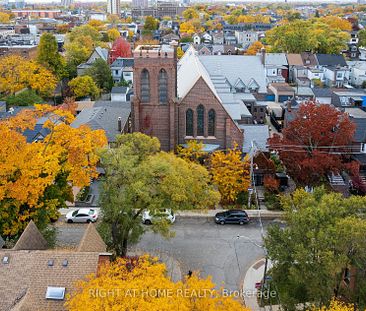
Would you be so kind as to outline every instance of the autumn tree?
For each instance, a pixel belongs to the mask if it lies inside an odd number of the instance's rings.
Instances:
[[[201,278],[196,272],[190,277],[185,277],[182,281],[174,282],[169,278],[165,264],[159,263],[157,258],[153,258],[146,255],[138,258],[119,258],[114,262],[102,268],[98,276],[92,275],[85,281],[78,281],[76,291],[69,296],[65,307],[70,311],[85,310],[102,311],[112,309],[123,311],[132,309],[136,311],[154,310],[167,311],[175,310],[184,311],[207,311],[211,310],[224,311],[250,311],[237,300],[230,296],[223,296],[219,290],[215,289],[215,284],[211,280],[211,276],[205,279]],[[90,293],[96,293],[96,288],[101,293],[111,293],[115,290],[114,294],[104,296]]]
[[[93,19],[89,20],[87,25],[88,25],[94,28],[98,31],[102,30],[105,26],[103,22],[100,20]]]
[[[192,162],[187,162],[170,153],[160,152],[160,145],[159,140],[140,133],[120,135],[117,142],[118,147],[106,151],[102,157],[102,164],[106,171],[106,175],[101,194],[101,205],[103,216],[101,227],[101,232],[107,244],[117,256],[126,256],[128,244],[137,242],[144,230],[141,220],[142,213],[147,210],[153,215],[159,216],[166,209],[176,210],[187,209],[204,209],[215,205],[219,200],[219,193],[209,185],[210,178],[206,168]],[[152,229],[166,236],[170,235],[168,222],[164,217],[154,221]]]
[[[235,203],[239,194],[243,192],[247,192],[250,184],[249,169],[250,164],[246,160],[242,159],[242,153],[237,146],[236,147],[225,152],[221,151],[214,152],[211,157],[210,172],[212,176],[213,183],[216,184],[221,195],[223,205],[224,204],[230,204]]]
[[[145,18],[144,29],[146,31],[153,31],[157,29],[159,24],[157,20],[153,17],[152,16],[148,16]]]
[[[352,303],[357,303],[362,311],[366,304],[366,283],[365,272],[363,263],[366,259],[366,223],[365,219],[366,201],[365,197],[352,196],[348,198],[343,197],[342,194],[333,192],[327,193],[324,188],[315,188],[313,193],[309,193],[302,189],[298,189],[291,195],[282,197],[281,201],[285,214],[286,227],[272,225],[268,229],[265,245],[274,267],[269,271],[272,278],[271,288],[276,288],[282,305],[286,310],[295,310],[299,304],[312,304],[317,308],[324,309],[334,297],[341,298]],[[348,269],[352,271],[351,276],[356,285],[353,291],[344,286],[344,272]]]
[[[319,104],[309,102],[301,105],[296,113],[295,119],[289,123],[287,127],[282,131],[282,135],[275,134],[269,141],[270,149],[279,153],[280,158],[284,164],[290,176],[298,183],[304,185],[313,185],[323,181],[325,176],[331,172],[339,172],[345,169],[350,170],[354,173],[355,166],[351,163],[347,163],[340,153],[344,150],[350,150],[345,147],[352,142],[355,126],[346,114],[329,105]]]
[[[100,89],[106,92],[110,91],[113,85],[113,78],[111,72],[111,70],[107,63],[107,62],[100,58],[99,57],[91,66],[91,67],[86,70],[85,74],[91,76],[93,79],[95,83],[99,88]]]
[[[74,27],[70,33],[68,33],[65,39],[65,54],[68,72],[70,77],[75,77],[77,73],[77,66],[82,63],[86,61],[91,54],[95,47],[101,45],[101,36],[99,32],[93,27],[89,25],[83,25],[78,27]]]
[[[259,41],[255,41],[253,44],[252,43],[248,49],[247,48],[246,55],[255,55],[260,52],[263,47],[264,49],[264,45]]]
[[[199,164],[205,154],[208,154],[203,151],[203,143],[196,140],[189,140],[186,145],[186,146],[179,145],[177,148],[177,155],[185,160],[190,161],[192,161]]]
[[[112,48],[110,52],[110,63],[113,63],[118,57],[127,58],[132,57],[132,53],[130,44],[123,38],[122,37],[118,37],[114,42],[112,46]]]
[[[71,80],[68,84],[72,92],[75,96],[76,98],[80,98],[89,96],[93,99],[94,99],[99,95],[99,91],[98,87],[91,76],[86,75],[84,76],[79,76]]]
[[[37,61],[46,68],[52,71],[58,78],[62,78],[64,74],[64,67],[65,65],[64,60],[58,52],[58,45],[56,39],[54,35],[50,33],[43,33],[40,39],[40,42],[38,46],[37,55]]]
[[[108,40],[111,42],[114,42],[119,36],[120,38],[120,34],[118,30],[119,29],[114,28],[112,28],[107,31]]]
[[[0,12],[0,23],[4,23],[5,24],[10,23],[10,15],[4,12]]]
[[[177,47],[177,58],[180,59],[184,54],[184,53],[181,47]]]
[[[57,80],[56,79],[52,72],[45,68],[41,65],[34,61],[28,60],[16,55],[5,56],[0,58],[0,92],[4,95],[11,95],[25,88],[33,90],[38,94],[46,97],[51,95],[55,88]]]
[[[266,42],[271,45],[274,52],[300,53],[306,51],[311,51],[315,53],[335,54],[339,54],[342,49],[346,48],[350,35],[346,32],[343,31],[338,28],[334,28],[331,26],[318,20],[295,20],[295,21],[276,27],[266,33]]]
[[[198,18],[199,16],[197,11],[193,8],[188,8],[182,13],[183,15],[183,16],[186,21],[194,18]]]
[[[90,178],[97,177],[96,166],[99,159],[97,153],[100,148],[106,145],[106,137],[102,131],[93,131],[88,127],[72,128],[70,124],[74,118],[70,112],[63,107],[53,107],[46,105],[36,105],[34,110],[24,110],[15,116],[6,120],[0,121],[0,134],[4,140],[0,148],[0,166],[1,170],[0,183],[0,234],[4,237],[16,237],[22,232],[31,219],[42,229],[50,220],[58,216],[58,208],[65,207],[65,200],[73,201],[71,186],[77,186],[82,187],[90,183]],[[28,142],[22,132],[33,130],[37,121],[40,117],[45,118],[44,128],[49,134],[42,140],[40,139],[36,142]]]

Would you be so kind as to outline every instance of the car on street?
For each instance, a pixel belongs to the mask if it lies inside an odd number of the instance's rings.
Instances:
[[[250,219],[247,213],[243,210],[230,210],[222,212],[216,214],[215,217],[215,222],[222,225],[227,224],[238,224],[243,225],[249,222],[251,220]]]
[[[174,223],[175,221],[175,216],[174,212],[170,209],[165,209],[161,211],[153,214],[148,211],[148,210],[143,212],[142,218],[142,222],[147,225],[149,225],[153,223],[154,221],[154,219],[163,218],[164,218],[170,222],[170,223]]]
[[[85,223],[96,222],[98,218],[98,214],[96,210],[91,208],[82,208],[75,210],[71,211],[66,214],[66,222],[71,223]]]

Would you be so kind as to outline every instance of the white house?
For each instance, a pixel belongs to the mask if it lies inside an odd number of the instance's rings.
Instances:
[[[196,45],[197,45],[201,44],[201,38],[198,34],[194,34],[192,38],[193,39],[193,43]]]
[[[246,31],[235,31],[235,37],[237,41],[237,43],[243,45],[244,47],[248,47],[253,43],[257,41],[258,41],[258,32],[250,30]]]
[[[134,59],[132,58],[124,58],[118,57],[110,66],[112,74],[113,80],[116,83],[123,81],[123,80],[132,84],[133,82],[133,69]]]
[[[107,62],[108,58],[108,49],[103,48],[99,47],[96,47],[91,55],[87,61],[87,62],[81,64],[77,66],[77,74],[78,76],[83,75],[88,68],[90,68],[93,63],[98,59],[102,59]]]
[[[348,62],[349,67],[350,71],[349,72],[349,76],[350,84],[356,87],[358,87],[362,86],[363,82],[366,81],[366,62],[362,61],[357,61],[353,62]]]

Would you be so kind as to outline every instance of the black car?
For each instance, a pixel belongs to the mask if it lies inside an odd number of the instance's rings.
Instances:
[[[222,225],[227,224],[238,224],[242,225],[248,223],[250,220],[248,215],[245,211],[241,210],[228,210],[228,211],[217,213],[215,216],[215,222]]]

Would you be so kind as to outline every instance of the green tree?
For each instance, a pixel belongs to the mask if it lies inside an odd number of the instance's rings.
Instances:
[[[359,42],[359,46],[366,47],[366,30],[364,29],[363,29],[359,31],[358,34]]]
[[[106,175],[101,194],[101,204],[103,217],[100,229],[104,239],[117,256],[126,256],[128,243],[137,242],[144,230],[141,220],[142,213],[148,209],[152,215],[159,216],[166,209],[179,210],[183,209],[206,208],[219,202],[219,194],[209,183],[210,178],[206,169],[198,164],[187,162],[171,153],[159,152],[160,144],[157,138],[152,138],[140,133],[120,135],[116,148],[106,151],[102,157],[102,164],[106,171]],[[163,216],[154,222],[152,227],[155,232],[161,233],[165,236],[170,236],[169,223]]]
[[[314,193],[307,193],[302,189],[298,190],[291,196],[284,196],[281,200],[282,206],[285,211],[286,228],[281,228],[277,225],[270,226],[264,242],[274,266],[269,273],[274,277],[272,281],[277,289],[281,303],[287,310],[295,310],[296,305],[300,303],[313,303],[317,306],[323,306],[328,304],[334,295],[338,297],[344,296],[352,302],[357,302],[365,307],[366,300],[364,263],[366,259],[366,220],[359,215],[364,215],[366,208],[366,198],[354,196],[347,198],[338,193],[328,193],[322,188],[315,188]],[[357,285],[354,292],[347,292],[341,285],[343,281],[343,274],[346,268],[357,268]]]
[[[54,35],[50,33],[43,33],[41,37],[37,52],[37,61],[42,65],[53,72],[58,78],[62,78],[64,74],[65,63],[62,57],[58,51],[58,45],[56,39]]]
[[[26,90],[21,92],[16,95],[11,95],[6,98],[6,102],[8,106],[31,106],[31,105],[44,103],[44,100],[39,96],[32,90]]]
[[[144,26],[144,30],[147,31],[152,31],[157,29],[159,24],[157,20],[153,17],[151,16],[147,16],[145,20]]]
[[[107,62],[102,59],[99,58],[94,62],[88,70],[86,70],[86,75],[87,75],[91,76],[98,87],[102,90],[108,92],[110,91],[113,85],[113,79],[111,73],[111,71],[107,63]]]
[[[93,80],[92,77],[86,75],[84,76],[79,76],[71,80],[68,84],[71,90],[75,96],[76,98],[80,98],[89,96],[93,99],[95,99],[99,94],[99,90],[97,86]]]

